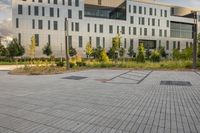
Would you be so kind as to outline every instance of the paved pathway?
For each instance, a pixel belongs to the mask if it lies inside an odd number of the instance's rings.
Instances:
[[[7,75],[7,72],[0,72],[0,133],[73,133],[101,133],[156,133],[196,133],[200,132],[200,75],[193,72],[180,72],[154,71],[149,75],[145,77],[146,71],[143,77],[142,76],[143,71],[107,70],[91,70],[86,71],[57,75],[45,76],[15,76]],[[131,84],[128,78],[120,78],[122,83],[122,84],[110,81],[111,82],[100,82],[100,79],[111,79],[114,77],[119,77],[120,75],[134,79],[137,77],[145,78],[138,84]],[[185,81],[189,81],[192,85],[191,87],[185,86],[168,86],[160,85],[160,80]],[[88,78],[81,80],[76,80],[62,79],[68,76],[83,76]],[[121,75],[125,73],[127,75]]]
[[[25,65],[0,65],[0,71],[8,71],[21,67]]]

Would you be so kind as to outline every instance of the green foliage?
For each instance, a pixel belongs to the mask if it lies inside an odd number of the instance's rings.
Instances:
[[[48,44],[44,46],[43,50],[43,54],[47,55],[48,56],[52,55],[52,52],[51,47],[49,43],[46,43]]]
[[[64,62],[62,61],[58,61],[57,63],[56,61],[56,66],[61,67],[65,66],[64,65]]]
[[[93,56],[94,59],[99,59],[100,58],[100,54],[102,50],[102,48],[100,46],[94,49],[93,50],[92,54],[90,55]]]
[[[180,50],[176,49],[174,49],[172,54],[173,58],[173,59],[178,60],[188,60],[192,59],[192,57],[193,53],[191,52],[193,52],[192,49],[193,48],[187,48],[183,49],[180,53]]]
[[[152,62],[160,62],[161,59],[160,54],[158,50],[154,50],[151,55],[150,58]]]
[[[145,62],[144,48],[143,44],[140,44],[138,47],[138,53],[136,59],[137,62]]]
[[[119,50],[119,49],[121,45],[121,38],[119,33],[117,36],[113,38],[112,42],[113,46],[112,46],[115,50]]]
[[[166,58],[167,56],[167,54],[165,50],[165,47],[161,47],[163,46],[159,47],[159,52],[161,56],[161,57]]]
[[[69,55],[72,57],[77,55],[77,52],[75,48],[71,47],[69,49]]]
[[[0,56],[6,56],[7,54],[7,50],[1,43],[0,45]]]
[[[87,58],[89,58],[93,52],[93,50],[92,45],[89,41],[86,46],[86,52]]]
[[[109,51],[108,50],[108,55],[110,59],[115,59],[115,52],[116,52],[114,47],[111,47]]]
[[[197,56],[200,61],[200,33],[199,33],[197,38],[198,42],[198,47]]]
[[[13,39],[8,45],[7,49],[9,57],[13,58],[14,57],[19,56],[23,56],[25,52],[25,51],[24,47],[20,44],[18,43],[17,39]]]
[[[109,58],[107,54],[105,49],[103,49],[100,54],[100,56],[99,60],[103,62],[109,62]]]
[[[119,55],[120,57],[124,57],[125,53],[125,49],[124,48],[120,48],[119,51]]]
[[[131,56],[131,58],[136,56],[136,53],[134,52],[133,45],[130,45],[129,49],[128,50],[128,54],[130,58]]]
[[[151,55],[151,52],[148,48],[145,53],[147,59],[149,59]]]

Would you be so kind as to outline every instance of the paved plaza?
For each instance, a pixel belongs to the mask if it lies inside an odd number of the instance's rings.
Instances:
[[[44,76],[20,76],[8,75],[6,71],[0,71],[0,133],[196,133],[200,132],[200,73],[192,72],[160,71],[110,70],[87,70],[78,72]],[[164,83],[172,83],[167,85],[160,85],[161,81]]]

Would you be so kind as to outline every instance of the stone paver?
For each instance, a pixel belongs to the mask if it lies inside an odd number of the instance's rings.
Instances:
[[[196,133],[200,132],[200,75],[194,72],[157,71],[154,71],[145,78],[145,76],[150,71],[105,70],[89,70],[85,71],[65,74],[45,76],[17,76],[9,75],[4,71],[0,71],[0,133],[75,133],[190,133],[188,132]],[[160,85],[160,81],[164,80],[177,81],[187,81],[191,82],[192,86],[170,86]],[[86,79],[76,81],[78,80],[62,79],[68,76],[78,76],[89,77]],[[111,79],[114,77],[118,77],[106,83],[102,83],[97,79]],[[134,80],[138,80],[146,78],[139,84]],[[120,74],[122,78],[118,78]]]

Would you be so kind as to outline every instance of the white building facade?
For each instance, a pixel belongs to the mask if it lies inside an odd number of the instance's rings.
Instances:
[[[81,0],[12,0],[13,18],[13,34],[25,48],[27,52],[31,43],[31,37],[35,36],[37,44],[36,51],[36,56],[43,56],[42,51],[43,47],[48,43],[52,46],[53,55],[58,56],[65,56],[60,54],[65,52],[65,17],[68,21],[68,42],[69,46],[74,48],[78,51],[79,55],[85,56],[85,47],[88,42],[90,42],[94,48],[100,46],[106,48],[108,51],[112,44],[112,39],[120,32],[122,46],[128,51],[131,44],[137,52],[137,48],[140,43],[143,43],[146,49],[155,49],[160,46],[164,46],[167,52],[171,53],[174,48],[181,49],[192,46],[193,42],[194,20],[190,11],[179,17],[178,12],[179,11],[184,8],[161,4],[154,2],[144,2],[132,0],[122,0],[121,4],[114,7],[103,5],[101,4],[103,0],[96,0],[98,4],[87,3],[87,1]],[[199,16],[198,21],[197,29],[199,32]],[[113,0],[106,0],[111,1]]]

